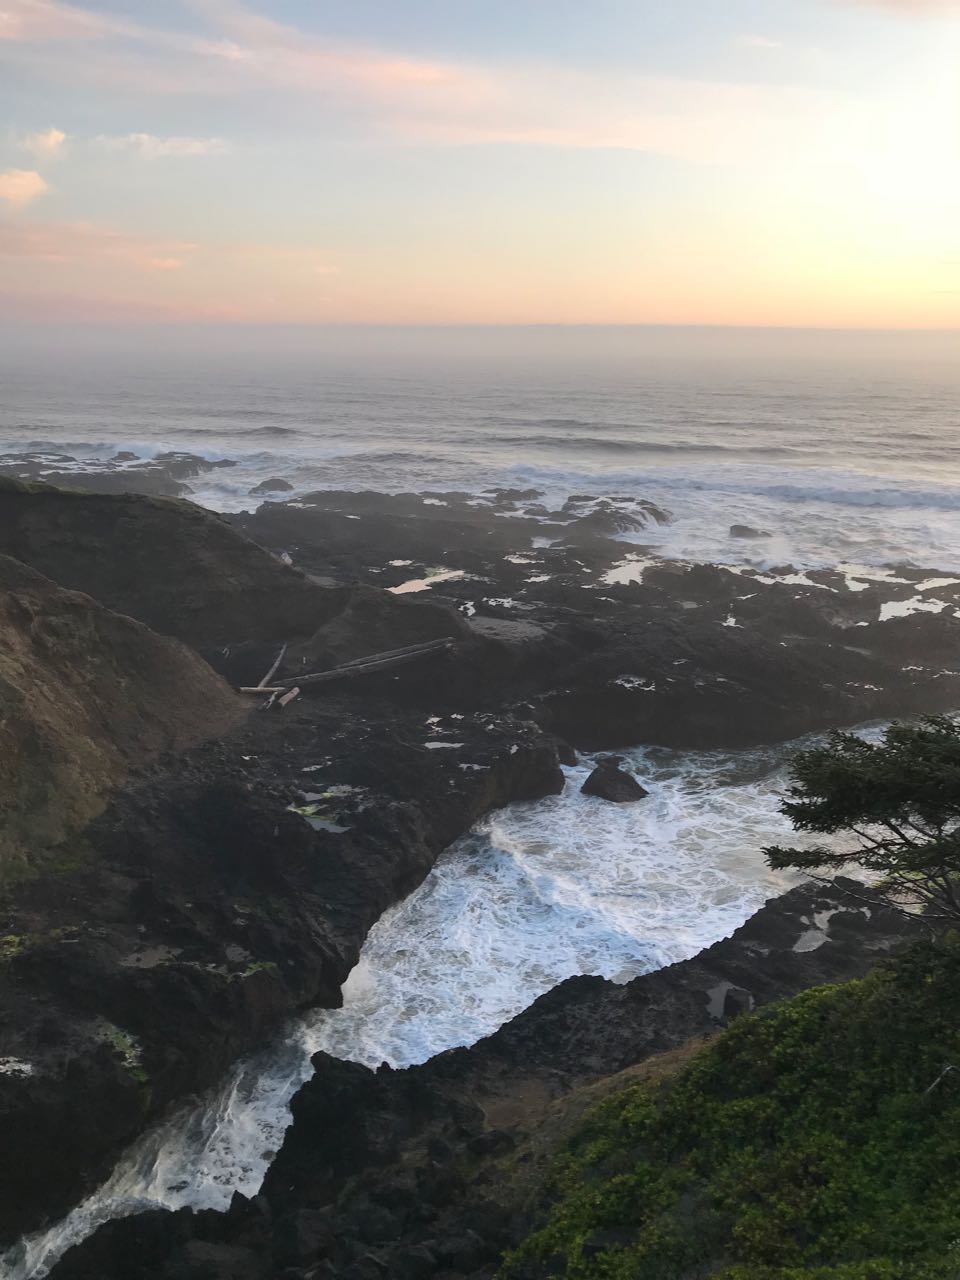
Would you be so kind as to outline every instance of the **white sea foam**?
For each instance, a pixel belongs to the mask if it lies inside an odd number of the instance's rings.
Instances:
[[[731,932],[768,897],[788,887],[793,878],[766,868],[759,848],[786,833],[778,808],[784,749],[684,754],[651,748],[626,753],[651,796],[636,806],[615,806],[579,793],[593,761],[568,770],[564,795],[501,810],[446,852],[419,890],[388,912],[374,928],[344,989],[343,1009],[314,1011],[292,1027],[281,1043],[239,1066],[201,1107],[174,1116],[135,1145],[121,1161],[109,1182],[60,1224],[6,1256],[8,1280],[40,1277],[61,1253],[104,1221],[150,1206],[225,1207],[234,1188],[254,1194],[287,1126],[289,1100],[310,1072],[310,1054],[320,1050],[375,1066],[384,1061],[403,1067],[487,1035],[559,981],[576,974],[599,974],[620,982],[688,956]]]

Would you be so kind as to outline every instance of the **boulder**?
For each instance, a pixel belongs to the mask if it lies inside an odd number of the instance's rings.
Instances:
[[[605,756],[580,789],[582,793],[600,798],[616,803],[631,803],[647,797],[649,793],[639,783],[633,775],[622,769],[622,757],[614,756]]]
[[[729,530],[729,536],[733,538],[748,539],[752,539],[767,538],[771,536],[770,532],[742,524],[732,524]]]
[[[274,477],[263,480],[248,491],[250,496],[257,496],[271,493],[282,492],[292,492],[294,487],[291,483],[282,478]]]

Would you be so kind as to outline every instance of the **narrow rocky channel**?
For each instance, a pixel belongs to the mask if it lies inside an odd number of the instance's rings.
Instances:
[[[279,1043],[239,1065],[218,1090],[172,1116],[129,1150],[105,1185],[61,1222],[15,1246],[1,1261],[7,1280],[34,1280],[45,1275],[62,1253],[105,1221],[153,1206],[225,1208],[234,1190],[254,1195],[285,1131],[291,1097],[310,1073],[310,1056],[318,1050],[371,1065],[409,1066],[489,1034],[557,983],[575,974],[596,974],[621,982],[693,955],[731,932],[767,899],[795,882],[766,868],[759,849],[785,832],[778,804],[788,746],[739,752],[680,753],[651,747],[627,753],[651,795],[638,805],[617,806],[579,794],[591,761],[568,770],[564,795],[512,806],[493,815],[449,849],[420,888],[376,924],[344,989],[342,1009],[314,1011],[295,1023]]]

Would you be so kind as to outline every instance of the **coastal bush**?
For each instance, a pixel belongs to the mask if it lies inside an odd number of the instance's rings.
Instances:
[[[960,938],[923,945],[861,980],[814,990],[739,1020],[672,1080],[630,1086],[593,1111],[554,1166],[547,1223],[503,1263],[502,1280],[527,1280],[548,1275],[580,1280],[921,1280],[953,1280],[960,1275],[960,1065]]]
[[[819,834],[848,833],[857,838],[856,852],[818,847],[807,849],[772,846],[764,850],[771,867],[839,871],[852,860],[862,865],[901,905],[923,908],[929,917],[960,924],[960,725],[945,717],[928,717],[918,725],[893,724],[874,745],[851,733],[833,732],[826,745],[798,753],[792,761],[792,785],[782,809],[796,829]]]

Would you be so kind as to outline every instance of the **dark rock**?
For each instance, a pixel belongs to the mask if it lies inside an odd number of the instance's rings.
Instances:
[[[570,767],[575,767],[579,761],[579,756],[575,749],[562,739],[558,739],[557,743],[558,757],[562,765]]]
[[[273,1256],[277,1264],[290,1266],[313,1261],[328,1254],[333,1248],[334,1234],[329,1211],[304,1208],[300,1209],[278,1221],[273,1230]]]
[[[773,536],[767,531],[761,530],[747,525],[739,524],[730,525],[729,534],[732,538],[753,539],[767,538]]]
[[[615,756],[608,756],[601,759],[597,766],[584,783],[581,789],[583,794],[597,797],[616,803],[633,803],[646,797],[650,794],[637,781],[635,777],[622,768],[622,758]]]
[[[741,988],[731,987],[724,996],[723,1017],[725,1022],[731,1022],[743,1014],[751,1012],[754,1006],[754,1001],[750,992]]]
[[[424,1280],[436,1274],[439,1264],[436,1256],[428,1246],[422,1244],[400,1249],[392,1256],[392,1271],[397,1280]]]
[[[275,557],[241,536],[222,519],[191,504],[132,495],[104,496],[22,484],[0,478],[0,552],[17,558],[67,588],[85,592],[109,607],[203,650],[251,640],[286,640],[313,635],[320,626],[342,610],[346,593],[317,588],[298,570],[280,564]]]
[[[439,1240],[435,1247],[438,1259],[442,1265],[462,1273],[470,1274],[491,1258],[491,1252],[496,1253],[474,1231],[468,1231],[462,1235]]]
[[[171,1255],[160,1275],[163,1280],[264,1280],[267,1273],[262,1260],[254,1253],[245,1248],[194,1240],[188,1243],[180,1250]]]
[[[474,1155],[483,1157],[499,1155],[513,1150],[516,1144],[513,1136],[505,1130],[499,1129],[492,1129],[484,1132],[471,1139],[467,1144],[468,1150]]]
[[[259,496],[271,493],[280,492],[293,492],[294,486],[284,478],[274,477],[262,481],[250,489],[248,492],[250,496]]]

